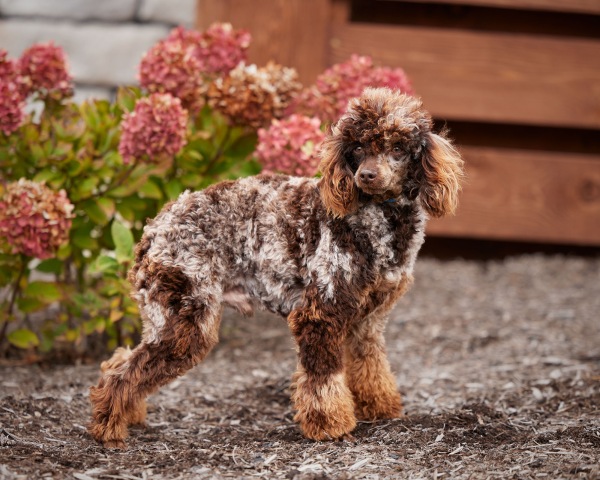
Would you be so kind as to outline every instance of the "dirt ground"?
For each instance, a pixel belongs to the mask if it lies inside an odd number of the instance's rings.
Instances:
[[[600,478],[600,258],[530,255],[493,261],[419,259],[414,287],[393,312],[386,334],[389,356],[405,401],[405,419],[358,424],[354,441],[316,443],[303,438],[293,422],[288,389],[296,358],[284,320],[263,313],[249,320],[227,312],[222,325],[222,342],[202,365],[150,398],[147,427],[132,428],[127,451],[105,450],[87,435],[89,386],[97,380],[98,365],[0,368],[0,479],[33,478],[117,479],[234,478],[342,479],[359,478]]]

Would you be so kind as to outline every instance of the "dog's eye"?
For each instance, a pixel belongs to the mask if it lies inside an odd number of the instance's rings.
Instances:
[[[361,154],[363,151],[364,150],[362,146],[359,145],[354,148],[354,153],[357,154]]]
[[[394,148],[392,149],[394,153],[402,153],[402,148],[400,146],[396,145],[392,147]]]

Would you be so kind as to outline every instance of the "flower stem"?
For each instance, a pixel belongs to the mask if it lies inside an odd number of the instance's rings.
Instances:
[[[27,259],[24,255],[20,255],[21,264],[17,278],[16,278],[9,302],[6,313],[6,317],[3,321],[2,327],[0,331],[0,345],[2,345],[5,339],[9,321],[12,316],[15,304],[21,290],[20,284],[23,277],[25,273],[27,265]]]
[[[203,176],[209,173],[222,156],[225,150],[225,146],[229,140],[231,136],[232,131],[232,127],[228,126],[225,134],[216,151],[214,155],[209,161],[206,167],[203,172]]]

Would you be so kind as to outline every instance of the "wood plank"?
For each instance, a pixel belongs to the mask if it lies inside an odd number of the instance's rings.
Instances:
[[[496,149],[485,147],[462,147],[462,152],[466,162],[467,181],[461,194],[457,216],[432,220],[428,227],[428,234],[446,236],[588,245],[600,245],[600,156],[563,153]]]
[[[332,25],[332,35],[330,64],[345,60],[353,53],[371,55],[378,64],[403,67],[413,82],[415,89],[435,117],[459,120],[589,128],[600,129],[600,41],[576,38],[535,36],[428,28],[363,24],[337,24]]]
[[[243,28],[249,30],[252,36],[252,41],[249,51],[249,61],[260,66],[272,60],[285,66],[297,68],[302,83],[311,83],[327,66],[327,45],[329,37],[329,27],[331,16],[330,0],[254,0],[250,2],[246,0],[198,0],[197,17],[197,27],[204,29],[214,22],[230,22],[236,28]]]
[[[600,0],[437,0],[434,2],[431,0],[409,0],[413,3],[441,3],[457,5],[468,5],[497,8],[539,10],[578,13],[583,13],[600,14]],[[402,2],[406,0],[386,0],[389,1],[397,1]]]

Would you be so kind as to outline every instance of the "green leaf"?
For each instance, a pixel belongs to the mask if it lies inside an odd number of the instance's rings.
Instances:
[[[39,340],[35,333],[28,329],[18,329],[8,334],[7,338],[10,343],[15,346],[22,349],[26,349],[40,345],[39,344]]]
[[[56,258],[60,260],[65,260],[71,255],[72,249],[71,245],[68,243],[61,245],[56,254]]]
[[[133,235],[127,227],[116,220],[112,222],[111,231],[112,238],[115,245],[116,258],[119,263],[123,263],[130,262],[133,258],[133,250],[134,240]]]
[[[169,199],[172,200],[176,199],[184,189],[183,185],[180,181],[176,179],[172,179],[164,185],[165,192],[166,192]]]
[[[32,144],[31,146],[30,144],[30,149],[31,157],[34,162],[34,164],[37,164],[42,161],[45,157],[44,149],[38,144]]]
[[[139,189],[139,193],[142,198],[162,199],[163,196],[162,192],[158,186],[154,181],[150,180]]]
[[[47,305],[47,303],[43,302],[36,298],[22,297],[17,300],[17,304],[19,309],[22,313],[30,313],[38,311],[44,309]]]
[[[115,205],[115,201],[111,199],[102,197],[96,200],[98,205],[109,219],[114,215],[116,209]]]
[[[125,111],[131,111],[134,109],[136,101],[141,97],[141,93],[139,88],[133,87],[122,87],[117,90],[116,103]]]
[[[97,240],[91,237],[91,232],[93,228],[93,225],[84,224],[78,227],[72,226],[70,237],[72,242],[77,248],[84,249],[95,250],[98,246]]]
[[[182,184],[186,187],[192,188],[196,188],[200,183],[202,180],[202,176],[196,173],[189,172],[182,175],[180,179]]]
[[[53,168],[48,167],[38,172],[33,178],[33,181],[38,182],[49,182],[60,177],[62,175],[52,169]]]
[[[185,148],[185,155],[189,156],[195,160],[200,160],[203,158],[208,158],[213,157],[216,151],[216,148],[210,139],[200,138],[196,138],[189,143]]]
[[[70,196],[71,200],[76,201],[86,198],[90,197],[92,194],[99,181],[98,177],[88,177],[79,182],[75,184]]]
[[[123,163],[123,161],[121,155],[116,151],[108,151],[102,158],[103,163],[113,168],[118,167],[120,167]]]
[[[54,336],[52,332],[52,331],[47,330],[42,332],[41,338],[41,342],[39,347],[40,351],[46,353],[50,352],[53,348],[54,344]]]
[[[114,198],[120,198],[127,197],[138,191],[145,184],[147,180],[147,173],[136,178],[136,175],[133,174],[129,176],[126,184],[107,191],[106,194],[107,195]]]
[[[226,150],[225,155],[231,157],[241,160],[246,158],[253,153],[256,147],[257,143],[257,133],[251,133],[242,136],[235,140],[231,146]]]
[[[92,274],[96,273],[111,274],[117,274],[119,265],[116,259],[105,255],[101,255],[96,258],[94,262],[90,266],[88,271]]]
[[[35,281],[28,284],[24,290],[24,296],[38,300],[47,304],[60,300],[62,297],[62,293],[56,284],[51,282]]]
[[[52,258],[43,261],[39,263],[39,265],[34,269],[40,272],[47,273],[57,274],[57,275],[61,273],[63,269],[63,262],[56,258]]]
[[[109,220],[109,218],[104,210],[103,210],[95,199],[89,199],[80,204],[85,212],[92,221],[97,224],[103,226],[107,224]]]
[[[69,176],[74,177],[78,176],[83,170],[85,165],[84,166],[84,162],[77,160],[71,160],[67,165],[66,171]]]
[[[129,205],[125,204],[117,204],[117,210],[124,219],[130,222],[134,222],[135,220],[135,213],[134,211]]]

